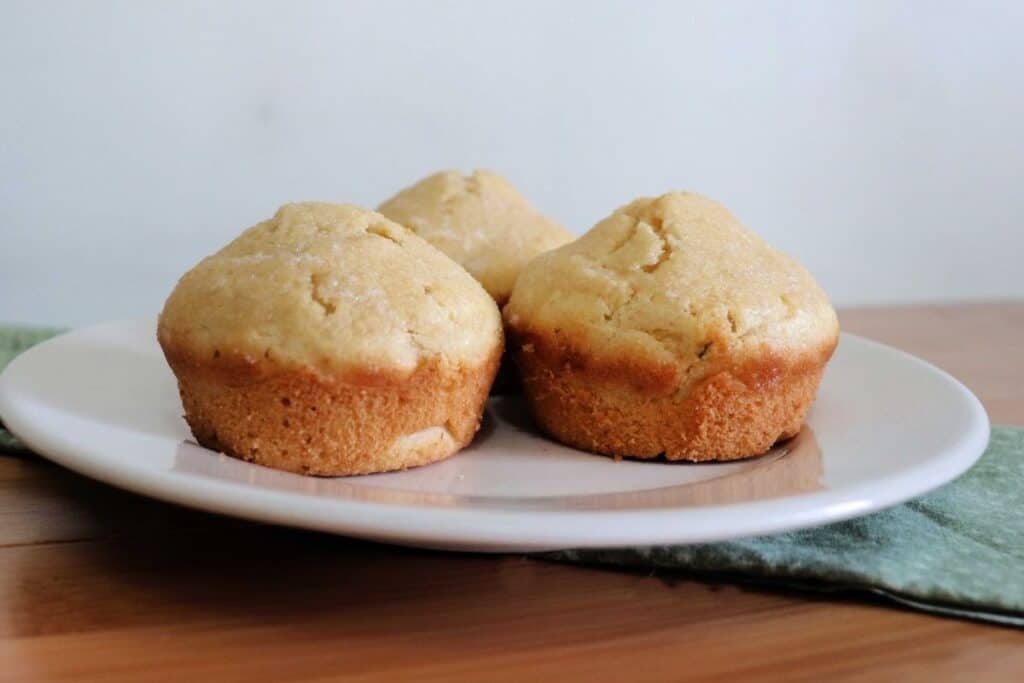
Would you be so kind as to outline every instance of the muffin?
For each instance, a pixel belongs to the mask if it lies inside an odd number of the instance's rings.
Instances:
[[[764,453],[776,442],[797,434],[814,399],[824,367],[838,342],[838,320],[824,293],[800,264],[761,241],[720,204],[697,194],[677,192],[654,198],[641,198],[614,212],[577,241],[535,258],[520,275],[504,313],[510,348],[519,365],[529,406],[538,424],[553,437],[571,446],[613,456],[698,461],[739,459]]]
[[[538,254],[572,241],[574,237],[562,227],[539,212],[505,179],[493,173],[478,170],[467,176],[455,171],[439,172],[398,193],[378,207],[381,214],[405,226],[432,244],[461,265],[482,284],[500,306],[505,303],[522,268]]]
[[[466,445],[476,432],[504,345],[500,314],[485,290],[464,270],[412,232],[374,212],[347,205],[304,203],[285,205],[271,219],[254,226],[183,276],[168,299],[158,322],[158,340],[176,377],[187,421],[199,444],[239,458],[286,471],[319,475],[350,475],[401,469],[441,460]]]

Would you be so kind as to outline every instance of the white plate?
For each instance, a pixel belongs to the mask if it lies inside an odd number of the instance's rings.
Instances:
[[[979,458],[990,434],[987,417],[977,398],[949,375],[907,354],[855,336],[843,335],[803,434],[761,458],[729,464],[689,464],[611,460],[558,445],[536,434],[517,399],[493,398],[479,436],[468,449],[442,463],[403,472],[346,478],[312,478],[280,472],[235,460],[195,445],[184,421],[173,377],[156,345],[153,320],[103,324],[63,335],[21,354],[0,377],[0,416],[11,431],[37,452],[77,472],[138,493],[210,511],[394,543],[475,551],[518,550],[706,542],[807,527],[857,516],[909,499],[955,478]]]

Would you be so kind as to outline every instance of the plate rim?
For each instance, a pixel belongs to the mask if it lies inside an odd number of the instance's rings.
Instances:
[[[401,544],[460,550],[493,551],[640,546],[725,541],[829,524],[890,507],[923,494],[955,479],[979,459],[990,437],[989,419],[979,399],[961,382],[942,369],[907,352],[861,336],[843,332],[841,343],[861,344],[898,357],[940,377],[970,410],[970,427],[926,462],[887,478],[881,489],[876,481],[763,500],[696,506],[613,510],[533,509],[489,507],[444,507],[314,496],[300,492],[255,488],[240,482],[192,478],[182,487],[180,477],[146,466],[133,466],[88,454],[91,446],[69,443],[36,423],[28,413],[31,407],[21,405],[11,379],[38,354],[53,352],[50,345],[67,342],[67,337],[141,326],[151,317],[94,324],[62,333],[21,353],[0,374],[0,418],[11,432],[42,457],[89,478],[148,497],[201,510],[258,521]],[[685,517],[686,533],[680,533],[678,522]],[[557,524],[539,524],[556,517]]]

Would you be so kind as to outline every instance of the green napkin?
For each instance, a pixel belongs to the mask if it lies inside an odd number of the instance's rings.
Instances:
[[[22,326],[0,325],[0,372],[17,355],[26,349],[59,333],[61,330],[54,328],[26,327]],[[0,452],[23,451],[24,447],[3,427],[2,416],[0,416]]]
[[[811,529],[722,543],[606,550],[573,550],[547,554],[548,558],[579,563],[662,569],[696,574],[718,572],[745,579],[819,591],[860,591],[881,595],[904,605],[933,613],[1024,627],[1024,429],[995,428],[985,454],[972,469],[950,484],[909,502],[864,517]]]
[[[1024,429],[995,428],[986,453],[971,470],[953,482],[913,501],[861,518],[812,529],[722,543],[609,550],[574,550],[545,554],[545,558],[579,563],[662,569],[697,574],[719,573],[742,580],[762,581],[817,591],[858,591],[878,594],[910,607],[934,613],[1024,627]],[[19,352],[58,331],[0,326],[0,369]],[[0,427],[0,452],[21,446]]]

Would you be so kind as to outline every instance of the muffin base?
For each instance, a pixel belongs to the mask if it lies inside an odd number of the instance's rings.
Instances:
[[[439,363],[424,364],[407,378],[374,375],[325,378],[307,370],[267,370],[221,359],[197,361],[187,356],[166,353],[177,378],[186,420],[200,445],[240,459],[289,472],[322,476],[342,476],[405,469],[445,459],[470,443],[479,426],[501,354],[500,348],[483,365],[467,369],[451,369]]]
[[[722,461],[742,459],[763,454],[777,442],[798,435],[815,396],[825,364],[834,350],[835,342],[804,356],[792,358],[771,357],[734,364],[722,359],[686,392],[675,391],[674,371],[627,361],[612,366],[592,364],[578,354],[542,353],[534,342],[521,345],[516,354],[530,411],[541,428],[553,438],[575,448],[616,457],[697,461]]]

